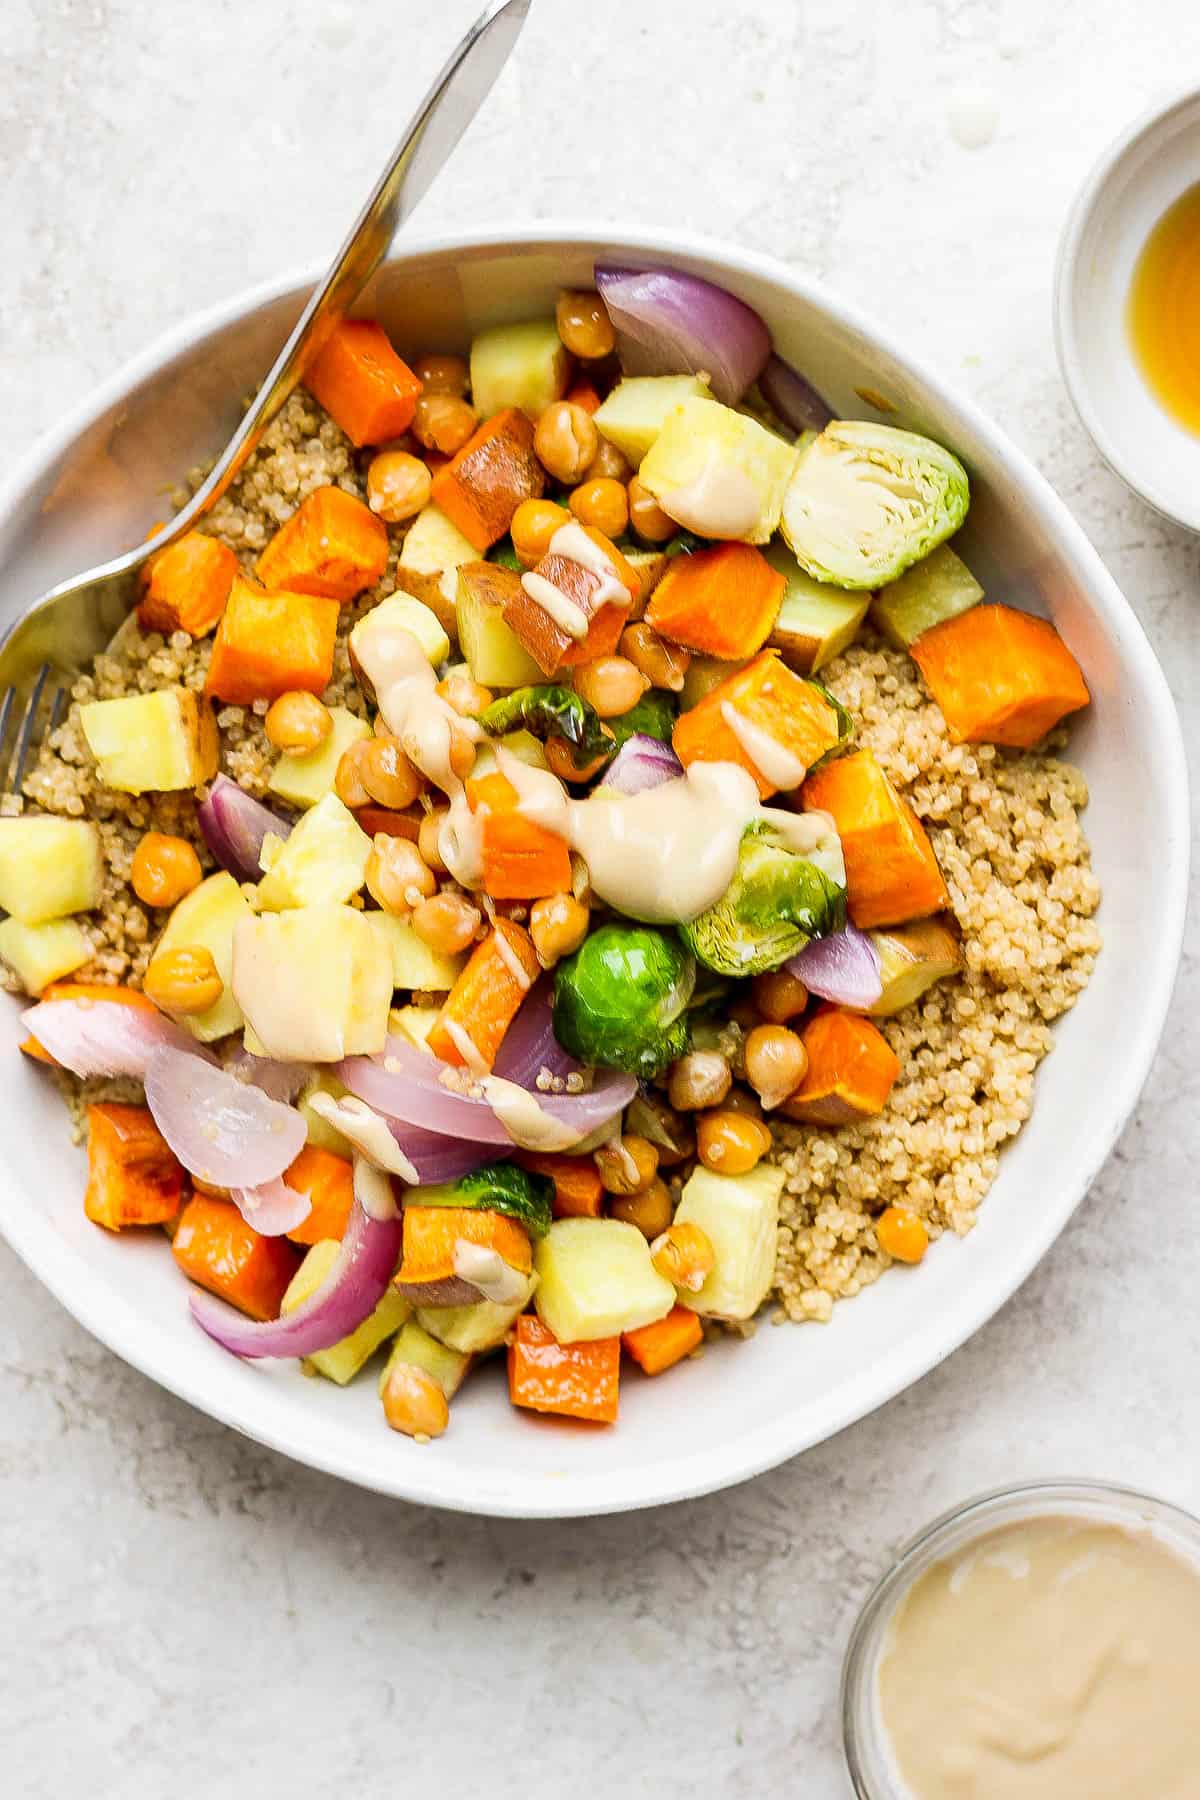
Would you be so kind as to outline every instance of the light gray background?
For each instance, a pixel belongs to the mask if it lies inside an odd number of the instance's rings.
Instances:
[[[888,1409],[785,1468],[733,1493],[641,1516],[530,1527],[427,1513],[340,1486],[241,1440],[147,1383],[90,1340],[0,1245],[0,1789],[24,1797],[61,1796],[82,1778],[92,1800],[452,1791],[492,1800],[609,1799],[666,1794],[840,1796],[837,1666],[858,1601],[895,1544],[938,1509],[985,1485],[1048,1473],[1106,1473],[1200,1506],[1197,1276],[1200,1271],[1194,935],[1166,1040],[1137,1117],[1076,1221],[1017,1298],[971,1344]],[[1056,235],[1071,193],[1109,136],[1166,88],[1200,72],[1200,21],[1190,0],[537,0],[516,63],[420,216],[428,226],[574,214],[698,228],[785,258],[863,305],[989,409],[1041,466],[1077,513],[1146,624],[1194,734],[1200,553],[1103,470],[1066,401],[1053,358],[1048,301]],[[469,0],[0,0],[0,371],[8,441],[19,443],[179,316],[333,248],[406,113],[474,9]],[[971,151],[955,140],[949,114],[975,92],[998,108],[995,140]]]

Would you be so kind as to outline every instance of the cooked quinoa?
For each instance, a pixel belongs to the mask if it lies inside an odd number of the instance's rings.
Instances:
[[[883,1113],[861,1124],[828,1130],[775,1120],[775,1158],[786,1171],[775,1282],[776,1318],[825,1321],[837,1299],[854,1295],[889,1266],[875,1239],[874,1219],[899,1200],[921,1216],[931,1234],[967,1232],[997,1171],[1000,1149],[1030,1113],[1035,1069],[1052,1044],[1051,1022],[1073,1004],[1089,978],[1101,940],[1093,919],[1100,897],[1079,817],[1088,795],[1081,773],[1051,753],[1066,737],[1056,733],[1047,751],[1023,754],[951,743],[938,707],[926,697],[909,657],[867,637],[822,671],[822,679],[856,717],[858,743],[872,749],[930,832],[963,934],[966,970],[881,1026],[903,1070]],[[97,820],[109,871],[100,910],[84,922],[96,953],[78,979],[141,982],[158,926],[127,885],[134,848],[147,828],[184,836],[195,844],[206,871],[214,866],[197,828],[192,794],[130,795],[100,785],[78,724],[78,704],[179,683],[198,692],[204,687],[212,640],[142,634],[132,619],[91,672],[75,683],[70,711],[25,782],[25,797],[48,812]],[[205,525],[251,567],[260,550],[306,495],[330,482],[363,497],[361,456],[305,391],[296,392]],[[262,729],[267,702],[219,708],[223,770],[252,794],[263,793],[274,756]],[[389,564],[378,584],[342,612],[330,703],[366,712],[347,660],[346,641],[356,619],[394,588],[399,533],[392,531]],[[71,1084],[74,1111],[96,1092],[127,1094],[129,1083]]]

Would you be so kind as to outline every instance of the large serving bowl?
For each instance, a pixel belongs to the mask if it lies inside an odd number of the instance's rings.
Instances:
[[[751,1342],[723,1344],[657,1382],[628,1375],[617,1428],[569,1427],[512,1411],[502,1381],[487,1372],[456,1399],[450,1433],[434,1447],[420,1447],[386,1430],[370,1373],[346,1390],[302,1377],[297,1364],[239,1363],[190,1323],[184,1282],[160,1233],[108,1235],[83,1217],[84,1155],[71,1145],[62,1103],[43,1073],[18,1056],[16,1006],[9,1012],[0,1107],[0,1230],[61,1303],[111,1349],[178,1395],[257,1440],[354,1482],[405,1498],[482,1513],[563,1517],[649,1505],[721,1488],[781,1462],[880,1405],[945,1357],[1007,1299],[1048,1248],[1088,1189],[1136,1100],[1161,1031],[1179,955],[1187,876],[1187,787],[1179,726],[1167,685],[1136,619],[1070,514],[1027,460],[980,414],[894,347],[858,314],[777,263],[691,237],[540,227],[415,242],[383,269],[364,300],[405,352],[463,347],[479,325],[549,311],[561,285],[590,285],[593,261],[668,262],[726,285],[764,314],[780,353],[803,369],[842,416],[876,416],[858,389],[891,403],[890,421],[926,432],[957,450],[972,474],[973,504],[962,542],[990,597],[1050,614],[1085,668],[1094,703],[1073,727],[1071,753],[1085,768],[1093,795],[1085,819],[1102,888],[1104,948],[1088,990],[1057,1029],[1057,1045],[1038,1075],[1034,1115],[1009,1150],[971,1236],[939,1241],[918,1271],[896,1272],[836,1311],[831,1325],[760,1331]],[[263,288],[182,326],[131,364],[36,449],[0,496],[0,616],[6,621],[48,584],[135,542],[163,512],[165,491],[220,445],[304,302],[312,274]]]

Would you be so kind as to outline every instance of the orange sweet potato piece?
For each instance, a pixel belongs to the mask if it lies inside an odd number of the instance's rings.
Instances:
[[[1018,748],[1032,748],[1063,716],[1088,704],[1091,696],[1077,661],[1050,622],[1000,604],[983,604],[931,628],[916,639],[910,650],[956,741],[985,742]]]
[[[532,1269],[532,1251],[528,1235],[518,1222],[507,1215],[480,1209],[405,1204],[403,1216],[403,1252],[401,1266],[393,1280],[398,1291],[414,1305],[449,1306],[471,1303],[481,1297],[477,1288],[458,1274],[455,1264],[455,1245],[461,1241],[494,1251],[507,1265],[525,1275]]]
[[[502,1039],[540,969],[534,944],[524,928],[503,917],[497,917],[491,931],[477,946],[444,1003],[439,1017],[426,1041],[433,1055],[459,1067],[472,1060],[469,1053],[473,1048],[475,1063],[482,1069],[491,1070]],[[520,981],[513,971],[512,963],[524,972],[526,980]],[[461,1038],[469,1040],[467,1056],[462,1053]],[[502,938],[505,950],[498,946]]]
[[[234,552],[216,538],[192,530],[146,563],[141,575],[141,599],[137,609],[138,621],[144,631],[169,634],[181,629],[193,637],[204,636],[218,623],[239,565]]]
[[[592,384],[581,381],[572,386],[564,396],[568,402],[579,406],[590,415],[595,413],[601,405],[601,397]]]
[[[657,1375],[687,1356],[703,1341],[703,1330],[699,1316],[688,1308],[678,1305],[663,1318],[623,1335],[622,1342],[625,1349],[647,1375]]]
[[[693,651],[731,661],[744,661],[759,651],[773,626],[787,584],[784,576],[773,568],[761,551],[748,544],[730,542],[673,559],[654,591],[646,612],[646,620],[660,635]]]
[[[523,412],[511,407],[486,420],[447,465],[437,471],[432,484],[432,498],[473,545],[483,553],[508,532],[515,510],[524,500],[540,497],[544,490],[544,471],[533,450],[534,427]]]
[[[313,1145],[307,1145],[285,1173],[284,1179],[289,1186],[311,1198],[310,1214],[286,1235],[297,1244],[311,1245],[325,1239],[341,1240],[346,1230],[353,1202],[353,1172],[351,1163],[344,1158]]]
[[[557,1218],[572,1217],[600,1217],[603,1209],[603,1188],[598,1170],[590,1157],[527,1151],[515,1153],[514,1160],[529,1171],[549,1177],[554,1182],[553,1216]]]
[[[254,1319],[264,1321],[278,1317],[283,1296],[301,1261],[301,1252],[285,1237],[264,1237],[248,1225],[232,1202],[195,1194],[185,1205],[172,1241],[172,1251],[181,1269],[189,1278]]]
[[[620,1360],[620,1338],[614,1337],[562,1346],[536,1316],[526,1313],[517,1319],[514,1338],[508,1350],[509,1396],[514,1406],[599,1423],[614,1423],[618,1415]]]
[[[344,604],[378,581],[387,563],[388,541],[386,526],[365,504],[336,485],[326,485],[309,494],[291,517],[276,532],[258,558],[256,571],[265,588],[329,597]]]
[[[482,890],[494,899],[531,899],[570,891],[572,878],[569,849],[564,839],[515,810],[519,796],[508,778],[499,771],[468,781],[467,790],[472,809],[481,820]]]
[[[142,991],[125,986],[64,980],[50,985],[40,996],[40,1003],[68,1000],[102,1001],[133,1006],[154,1013],[158,1010]],[[20,1042],[19,1049],[33,1059],[56,1067],[56,1060],[32,1035]]]
[[[930,839],[909,804],[898,794],[870,751],[864,750],[831,762],[808,778],[802,792],[803,807],[824,810],[833,816],[841,840],[846,869],[848,913],[859,929],[898,924],[942,910],[951,903]]]
[[[584,534],[607,556],[630,599],[624,605],[611,600],[596,608],[595,598],[602,584],[599,576],[570,557],[550,551],[536,564],[533,573],[549,582],[584,613],[588,620],[588,630],[582,639],[572,638],[518,582],[504,601],[504,619],[545,674],[552,674],[559,668],[577,666],[614,651],[641,587],[640,577],[609,538],[595,527],[583,526]]]
[[[321,695],[331,680],[339,611],[338,602],[327,597],[284,591],[270,593],[239,575],[234,581],[215,637],[205,692],[231,704],[252,704],[255,699],[273,699],[285,692],[298,689]]]
[[[372,320],[355,319],[340,321],[303,377],[308,390],[356,446],[379,444],[402,434],[409,427],[423,385],[398,355],[381,326]]]
[[[84,1211],[90,1220],[115,1232],[130,1226],[159,1225],[174,1218],[180,1207],[184,1182],[183,1170],[144,1106],[95,1102],[87,1107],[89,1175],[84,1198]]]
[[[722,709],[727,706],[748,729],[745,736],[751,744],[760,732],[806,770],[840,743],[839,715],[819,687],[783,665],[776,650],[765,650],[720,683],[677,720],[671,743],[684,766],[696,761],[726,761],[740,764],[754,776],[763,800],[777,791],[779,785],[757,766],[749,749],[726,719]]]
[[[817,1125],[839,1126],[882,1112],[900,1070],[899,1060],[876,1025],[864,1017],[832,1007],[822,1007],[800,1034],[809,1058],[808,1072],[800,1086],[780,1108],[790,1118]]]

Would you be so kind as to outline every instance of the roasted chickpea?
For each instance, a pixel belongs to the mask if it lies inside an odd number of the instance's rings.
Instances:
[[[617,1196],[629,1196],[642,1192],[656,1176],[658,1167],[658,1151],[648,1139],[635,1134],[628,1134],[595,1150],[593,1159],[606,1193]]]
[[[617,446],[601,434],[597,451],[593,461],[583,473],[583,481],[588,482],[598,479],[610,479],[626,485],[632,473],[631,465]]]
[[[365,740],[363,754],[358,764],[358,775],[371,800],[381,806],[397,811],[405,809],[415,801],[421,785],[420,777],[401,746],[399,739],[390,734]]]
[[[562,737],[550,737],[544,747],[547,764],[551,771],[562,780],[575,783],[588,781],[604,767],[608,759],[604,754],[581,767],[576,766],[572,749]]]
[[[534,566],[549,550],[550,541],[557,530],[570,521],[570,514],[565,508],[551,501],[540,499],[523,501],[514,514],[510,528],[511,537],[516,555],[528,568]]]
[[[470,377],[468,364],[465,358],[453,354],[431,353],[420,356],[413,366],[413,371],[422,384],[424,392],[431,394],[437,393],[463,397],[468,390]]]
[[[419,1440],[433,1439],[445,1433],[449,1420],[449,1408],[444,1389],[424,1370],[413,1364],[401,1363],[391,1366],[381,1389],[381,1399],[386,1421],[392,1429]]]
[[[690,652],[661,638],[654,629],[642,620],[624,627],[619,646],[621,652],[646,678],[648,684],[673,692],[681,692],[691,659]]]
[[[582,524],[594,527],[613,540],[624,532],[628,521],[628,501],[625,487],[617,480],[601,478],[586,481],[571,492],[568,503],[571,511]]]
[[[734,1175],[748,1174],[769,1150],[772,1140],[769,1128],[755,1120],[737,1112],[716,1110],[702,1113],[697,1122],[697,1150],[700,1161],[713,1172]]]
[[[207,1011],[221,999],[224,985],[211,952],[206,946],[178,946],[158,953],[150,960],[143,982],[144,992],[154,1003],[165,1011],[183,1016],[193,1016]]]
[[[629,660],[622,656],[611,655],[599,657],[577,667],[574,672],[574,686],[576,691],[595,711],[601,719],[616,717],[628,712],[641,698],[650,685],[648,678]]]
[[[671,1225],[674,1207],[671,1192],[662,1178],[656,1176],[636,1194],[613,1197],[608,1207],[609,1216],[636,1225],[649,1242],[655,1240]]]
[[[884,1210],[876,1222],[875,1230],[879,1248],[894,1260],[916,1265],[923,1259],[929,1244],[928,1231],[920,1217],[906,1206],[893,1205]]]
[[[491,690],[475,681],[465,669],[453,671],[437,684],[437,692],[461,716],[475,718],[493,703],[494,695]]]
[[[629,481],[627,487],[630,523],[637,536],[647,543],[662,543],[677,535],[679,528],[676,522],[662,509],[654,495],[635,475]]]
[[[772,1023],[756,1026],[746,1037],[744,1047],[745,1078],[761,1099],[764,1109],[769,1111],[788,1098],[803,1081],[807,1073],[809,1060],[806,1048],[800,1037],[783,1025]]]
[[[334,779],[334,791],[343,804],[352,810],[370,804],[372,796],[365,784],[364,775],[364,761],[372,740],[364,738],[349,745],[339,760]]]
[[[599,440],[597,429],[586,409],[561,399],[547,407],[538,420],[534,440],[535,453],[547,472],[557,481],[565,485],[573,485],[579,481],[595,456]]]
[[[477,755],[476,743],[466,732],[454,729],[451,733],[449,752],[449,762],[452,773],[460,780],[465,780],[474,766]]]
[[[417,846],[407,839],[379,833],[374,837],[365,872],[366,887],[371,896],[384,911],[396,917],[404,917],[436,892],[437,882],[433,872],[423,859]]]
[[[462,895],[452,892],[441,892],[423,900],[413,909],[411,921],[413,929],[425,944],[434,951],[449,955],[464,951],[472,942],[481,921],[481,912]]]
[[[698,1292],[715,1266],[715,1251],[711,1240],[700,1226],[691,1222],[672,1223],[651,1245],[652,1262],[657,1271],[676,1286],[690,1292]]]
[[[148,832],[139,841],[132,860],[131,884],[138,899],[148,906],[160,908],[173,906],[199,885],[202,879],[202,870],[198,855],[191,844],[177,836]]]
[[[670,1068],[668,1093],[671,1106],[681,1111],[690,1111],[715,1106],[724,1100],[730,1089],[732,1077],[728,1061],[718,1051],[692,1051],[677,1060]]]
[[[445,866],[440,855],[439,838],[441,827],[448,815],[448,807],[438,806],[425,813],[420,822],[418,837],[418,847],[422,857],[429,867],[437,873],[445,873]]]
[[[332,717],[328,709],[318,697],[306,691],[294,690],[278,696],[268,709],[264,722],[264,730],[269,742],[283,753],[305,754],[318,748],[326,741],[332,729]]]
[[[388,523],[400,523],[413,517],[430,501],[431,477],[427,464],[414,456],[401,451],[389,450],[375,456],[368,468],[366,482],[368,503],[371,510]]]
[[[549,968],[579,947],[587,933],[590,916],[588,907],[575,897],[564,893],[536,899],[531,907],[529,931],[540,961],[544,968]]]
[[[598,293],[588,290],[563,290],[556,304],[556,323],[560,339],[571,354],[585,360],[595,360],[611,353],[615,345],[615,333],[604,303]]]
[[[752,982],[751,991],[756,1008],[764,1019],[773,1024],[784,1024],[805,1012],[809,998],[807,989],[799,979],[784,969],[778,969],[755,977]]]
[[[463,399],[447,393],[422,393],[416,404],[412,429],[419,443],[432,450],[451,457],[462,448],[475,431],[478,421],[475,410]]]

